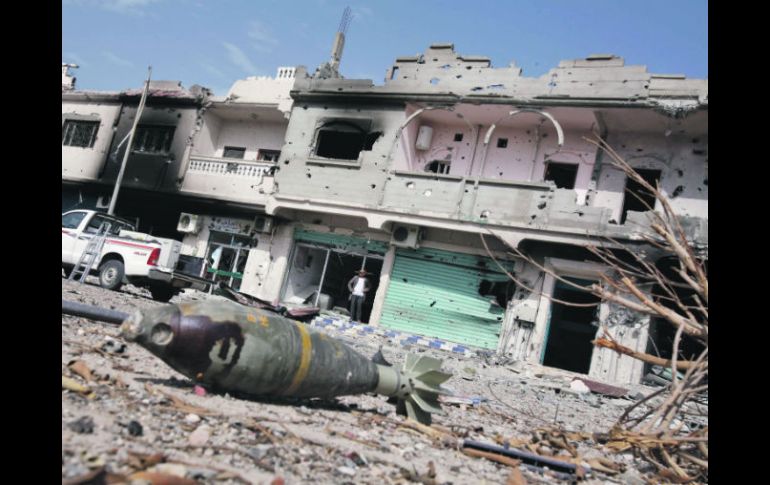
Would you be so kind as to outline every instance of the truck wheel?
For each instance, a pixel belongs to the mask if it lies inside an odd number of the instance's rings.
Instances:
[[[173,287],[167,286],[150,286],[149,290],[154,300],[162,302],[168,302],[177,292]]]
[[[99,271],[99,278],[100,286],[108,289],[117,291],[122,285],[125,271],[123,263],[117,260],[109,260],[101,265]]]

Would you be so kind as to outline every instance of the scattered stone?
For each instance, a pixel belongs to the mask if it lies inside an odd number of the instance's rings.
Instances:
[[[142,436],[143,434],[143,428],[141,424],[137,421],[133,420],[129,422],[127,426],[128,432],[131,436]]]
[[[571,390],[576,392],[580,394],[585,394],[590,393],[590,390],[583,381],[576,379],[571,382],[570,387]]]
[[[111,337],[105,337],[105,342],[101,345],[101,350],[107,353],[116,354],[122,354],[126,348],[125,344]]]
[[[77,433],[84,434],[89,434],[93,433],[94,427],[94,423],[91,417],[87,416],[83,416],[77,420],[69,423],[68,425],[69,429],[70,429]]]
[[[342,467],[337,467],[336,470],[339,474],[350,476],[355,476],[356,472],[356,470],[350,467],[344,466],[340,466]]]
[[[194,431],[189,435],[188,440],[189,444],[197,447],[202,446],[206,444],[210,437],[210,427],[204,424],[200,426]]]
[[[262,444],[247,448],[246,452],[253,458],[259,461],[266,456],[269,451],[273,449],[273,446],[268,444]]]
[[[198,415],[191,413],[187,415],[186,415],[184,419],[185,422],[191,424],[196,424],[201,421],[201,419]]]

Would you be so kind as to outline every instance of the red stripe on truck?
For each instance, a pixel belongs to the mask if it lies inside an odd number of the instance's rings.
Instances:
[[[140,245],[141,244],[132,243],[121,241],[109,239],[106,241],[115,244],[123,245],[145,249],[151,249],[149,250],[156,249],[152,246]]]

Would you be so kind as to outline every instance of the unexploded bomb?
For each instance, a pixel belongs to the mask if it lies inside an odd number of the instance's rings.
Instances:
[[[439,385],[452,376],[440,371],[441,361],[427,356],[408,355],[402,369],[376,364],[341,342],[322,333],[313,331],[303,324],[264,310],[227,302],[208,301],[165,306],[136,313],[124,321],[120,328],[122,336],[143,346],[179,372],[197,382],[225,391],[238,391],[253,395],[271,395],[299,397],[330,397],[371,392],[399,398],[399,405],[409,417],[424,423],[430,423],[430,413],[441,413],[437,397],[442,391]]]

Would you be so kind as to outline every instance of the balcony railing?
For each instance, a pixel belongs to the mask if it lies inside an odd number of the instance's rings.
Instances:
[[[187,173],[196,174],[207,174],[225,176],[252,178],[258,178],[267,174],[274,164],[270,163],[207,157],[191,157]]]

